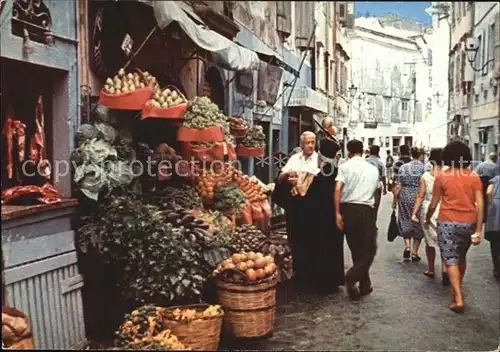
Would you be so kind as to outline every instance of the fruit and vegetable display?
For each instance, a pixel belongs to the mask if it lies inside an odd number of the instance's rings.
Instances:
[[[242,145],[247,148],[256,148],[265,149],[266,145],[266,136],[263,130],[263,127],[259,125],[254,125],[248,132],[241,142]]]
[[[148,72],[147,71],[142,74],[135,72],[126,73],[123,68],[112,78],[107,78],[103,89],[105,93],[112,94],[116,94],[132,92],[145,87],[150,86],[154,87],[155,89],[159,89],[159,85],[155,77]]]
[[[192,188],[185,185],[181,187],[183,188],[166,187],[160,190],[155,191],[151,196],[150,204],[157,206],[161,209],[167,209],[170,205],[177,206],[181,207],[185,209],[202,209],[202,202],[200,197],[196,191]]]
[[[209,211],[192,211],[191,214],[200,219],[210,226],[207,231],[212,234],[213,239],[218,245],[230,248],[232,248],[234,243],[234,237],[233,232],[235,225],[231,220],[222,213],[217,211],[207,210]]]
[[[253,282],[267,278],[277,273],[277,266],[274,262],[274,258],[271,256],[266,256],[261,253],[251,252],[241,252],[233,254],[230,258],[226,259],[219,263],[214,273],[215,276],[221,276],[227,279],[237,282]]]
[[[226,117],[214,103],[212,103],[210,99],[206,97],[196,97],[188,102],[188,108],[184,116],[183,126],[190,128],[197,129],[203,129],[214,126],[221,125],[221,122],[226,121]]]
[[[212,235],[207,230],[209,229],[209,225],[205,223],[202,219],[198,219],[191,215],[189,209],[170,204],[165,206],[165,208],[161,213],[165,218],[166,221],[174,226],[183,236],[183,237],[204,247],[209,247],[212,245],[213,239]]]
[[[164,315],[166,319],[185,322],[189,322],[194,320],[219,316],[224,313],[219,305],[211,305],[204,310],[192,309],[187,309],[177,308],[173,310],[165,310]]]
[[[146,103],[153,107],[158,108],[167,108],[185,103],[187,102],[186,98],[179,92],[175,88],[169,89],[171,88],[166,88],[162,90],[160,87],[156,87],[153,95],[151,99]]]
[[[259,251],[264,243],[267,239],[267,236],[265,235],[258,229],[254,225],[246,224],[237,228],[234,234],[234,245],[238,251]]]
[[[160,209],[130,195],[111,198],[106,204],[100,204],[92,215],[84,218],[78,232],[79,247],[82,252],[93,256],[98,254],[103,262],[117,264],[124,268],[114,279],[117,283],[124,298],[138,304],[154,302],[158,305],[166,305],[182,302],[197,302],[200,298],[203,287],[214,265],[208,266],[204,257],[203,247],[182,233],[182,230],[165,221],[165,217]],[[184,218],[186,214],[178,214],[180,218],[175,219],[176,224],[185,224],[189,227],[193,220]],[[204,225],[195,224],[196,227]]]
[[[165,328],[162,315],[163,308],[152,305],[145,305],[136,309],[129,314],[126,314],[123,323],[115,333],[116,339],[115,344],[119,347],[129,347],[129,346],[149,339],[163,331]]]
[[[216,210],[225,213],[239,213],[240,211],[247,201],[246,197],[242,190],[232,183],[224,185],[217,185],[214,192],[213,204],[212,207]]]
[[[251,178],[239,170],[228,164],[224,164],[223,168],[216,170],[203,171],[197,179],[196,182],[196,189],[203,199],[213,199],[215,195],[215,191],[214,190],[216,185],[232,183],[236,184],[243,192],[245,196],[250,202],[266,200],[267,198],[261,185],[256,178]]]
[[[238,137],[244,137],[246,134],[248,129],[248,125],[245,121],[245,120],[239,117],[230,117],[228,118],[230,130],[232,134]]]

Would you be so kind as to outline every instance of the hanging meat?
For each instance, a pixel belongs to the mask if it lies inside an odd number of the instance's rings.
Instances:
[[[50,171],[49,162],[47,158],[45,144],[44,120],[43,107],[43,100],[41,95],[39,95],[37,103],[36,110],[35,131],[30,144],[30,160],[34,162],[35,165],[37,165],[37,170],[41,176],[47,179],[50,179]]]
[[[7,110],[7,118],[4,124],[2,132],[6,139],[7,151],[7,176],[9,180],[14,179],[14,171],[15,165],[21,164],[24,160],[25,156],[25,152],[26,132],[25,133],[26,125],[21,121],[15,119],[12,108],[10,105]]]

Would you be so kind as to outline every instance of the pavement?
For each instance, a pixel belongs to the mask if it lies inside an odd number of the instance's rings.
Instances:
[[[463,291],[466,305],[465,314],[455,314],[446,307],[451,300],[449,288],[442,286],[438,263],[436,267],[437,277],[432,279],[423,276],[426,266],[424,246],[420,249],[421,263],[406,263],[402,261],[403,241],[399,238],[390,243],[385,239],[391,212],[391,194],[383,197],[378,219],[378,252],[371,270],[374,292],[357,302],[349,301],[343,289],[339,293],[331,295],[301,294],[289,289],[280,289],[274,333],[269,339],[249,342],[223,341],[222,349],[271,350],[382,350],[445,351],[449,350],[468,351],[491,351],[499,349],[500,287],[493,277],[488,241],[470,249],[468,256],[468,270],[465,276]],[[345,247],[345,268],[349,268],[351,264],[349,250]]]

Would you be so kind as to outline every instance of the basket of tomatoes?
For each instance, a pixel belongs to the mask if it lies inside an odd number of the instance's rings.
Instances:
[[[269,336],[272,332],[275,318],[276,304],[276,288],[278,280],[278,274],[277,267],[272,256],[265,256],[261,253],[249,252],[240,252],[221,262],[215,271],[218,303],[222,306],[226,314],[224,318],[224,330],[233,337],[240,338],[253,338]]]

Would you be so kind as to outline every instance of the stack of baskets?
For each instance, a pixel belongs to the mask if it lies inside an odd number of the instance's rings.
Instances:
[[[225,312],[224,323],[224,328],[227,333],[233,337],[238,338],[259,338],[266,337],[272,334],[275,317],[276,307],[276,298],[277,274],[271,276],[256,282],[235,282],[220,276],[216,278],[217,294],[218,303],[222,306]]]
[[[219,344],[224,312],[216,316],[203,317],[189,321],[180,321],[169,318],[168,312],[177,309],[193,309],[199,311],[205,311],[209,306],[208,304],[195,304],[193,305],[177,306],[168,308],[164,310],[163,319],[166,328],[170,330],[183,344],[196,350],[217,350]]]

